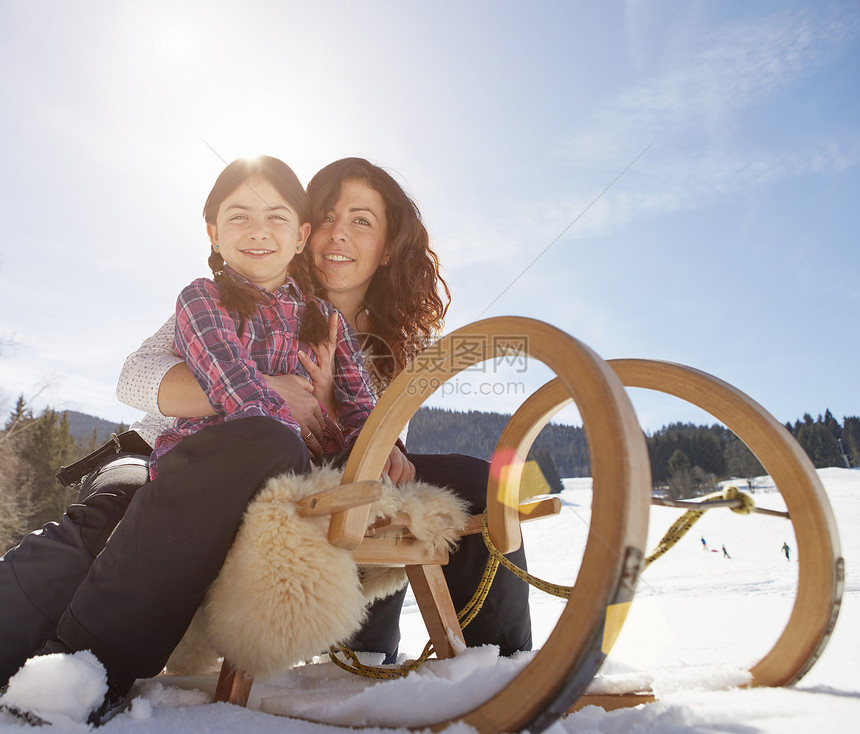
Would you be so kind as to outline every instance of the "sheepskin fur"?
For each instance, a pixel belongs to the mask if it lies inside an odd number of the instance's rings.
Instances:
[[[328,518],[299,517],[294,506],[298,499],[340,484],[341,472],[322,467],[304,475],[285,474],[269,480],[248,507],[232,547],[219,574],[185,636],[167,663],[168,671],[186,675],[211,671],[222,656],[255,677],[267,677],[328,650],[331,645],[348,639],[361,627],[369,602],[397,591],[407,582],[403,568],[357,568],[349,552],[327,543]],[[409,513],[411,535],[434,550],[454,548],[468,517],[464,503],[449,491],[416,480],[396,487],[385,480],[381,499],[371,505],[368,523],[402,512]]]

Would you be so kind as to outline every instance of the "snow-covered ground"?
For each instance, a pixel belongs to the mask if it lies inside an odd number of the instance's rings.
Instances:
[[[711,510],[676,547],[647,570],[638,588],[633,610],[613,651],[590,690],[608,692],[651,685],[660,700],[634,708],[608,712],[590,706],[551,726],[550,734],[659,734],[729,733],[806,734],[811,730],[827,734],[856,731],[860,717],[860,579],[853,564],[860,555],[860,542],[853,531],[860,517],[860,470],[826,469],[819,472],[836,515],[846,567],[845,595],[833,638],[818,663],[798,685],[785,689],[743,689],[744,671],[766,653],[783,630],[793,603],[797,578],[796,545],[789,521],[761,515],[741,516],[724,509]],[[429,664],[416,675],[399,681],[370,684],[327,663],[300,667],[274,681],[256,681],[249,709],[209,703],[213,681],[205,678],[160,678],[138,682],[132,708],[103,727],[105,734],[226,733],[337,734],[339,726],[372,723],[380,727],[422,726],[422,722],[437,721],[474,706],[516,674],[526,659],[499,660],[493,648],[470,650],[453,660]],[[530,570],[549,580],[569,584],[576,576],[589,518],[590,480],[565,480],[564,509],[560,517],[524,525]],[[535,642],[541,644],[552,628],[564,602],[533,591],[531,603]],[[402,653],[417,656],[427,637],[414,602],[404,609]],[[652,507],[649,549],[681,511]],[[785,509],[780,497],[766,476],[758,481],[754,499],[762,508]],[[263,712],[276,711],[333,722],[322,725]],[[85,731],[84,724],[56,723],[51,732]],[[20,731],[21,725],[0,714],[0,731]],[[783,542],[792,549],[789,561],[782,551]],[[467,731],[467,727],[457,724],[451,731]]]

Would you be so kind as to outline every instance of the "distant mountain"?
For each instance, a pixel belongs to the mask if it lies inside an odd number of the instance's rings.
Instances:
[[[112,433],[125,428],[119,424],[97,417],[76,411],[69,410],[62,411],[61,415],[65,415],[71,435],[78,443],[90,439],[95,431],[99,442],[105,442]]]
[[[408,450],[418,453],[461,453],[486,459],[490,458],[501,433],[510,416],[502,414],[476,411],[461,412],[421,407],[409,423]],[[582,428],[549,423],[540,434],[529,457],[537,461],[551,486],[560,491],[561,483],[558,477],[588,476],[589,466],[587,446]],[[118,432],[119,425],[110,421],[75,411],[64,411],[72,436],[78,443],[91,441],[94,429],[98,435],[98,444],[106,441],[112,432]]]

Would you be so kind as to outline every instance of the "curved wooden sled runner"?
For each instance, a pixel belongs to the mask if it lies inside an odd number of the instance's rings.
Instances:
[[[829,640],[839,612],[844,584],[844,564],[834,517],[828,498],[809,458],[788,431],[758,403],[731,385],[707,373],[675,363],[634,359],[608,361],[625,386],[655,390],[683,399],[706,411],[722,422],[750,448],[773,479],[784,498],[794,529],[798,546],[799,577],[795,602],[787,625],[770,651],[750,669],[753,686],[775,687],[793,684],[802,678],[816,662]],[[563,386],[554,379],[534,393],[513,417],[505,431],[538,432],[557,412],[570,403]],[[609,708],[634,705],[654,699],[649,692],[604,696],[583,696],[572,710],[594,703]]]
[[[458,719],[486,734],[524,730],[541,731],[563,715],[593,678],[617,635],[633,595],[646,542],[650,487],[650,471],[644,438],[624,387],[607,364],[582,343],[546,323],[517,317],[487,319],[455,331],[423,352],[389,387],[358,438],[345,469],[341,487],[313,509],[330,513],[329,542],[351,550],[359,565],[404,565],[438,656],[449,657],[455,653],[449,639],[463,637],[439,564],[448,559],[411,557],[401,541],[364,537],[368,504],[359,504],[363,489],[379,477],[392,444],[420,405],[443,383],[466,368],[490,358],[526,354],[548,365],[557,375],[567,399],[576,403],[581,413],[592,461],[594,493],[591,527],[579,575],[564,610],[546,644],[511,682],[482,704],[451,719],[440,720],[429,728],[441,729]],[[491,483],[488,496],[490,533],[509,549],[520,545],[517,458],[525,455],[538,432],[520,437],[515,446],[499,445],[491,473],[506,479]],[[246,704],[252,681],[225,660],[215,700]]]

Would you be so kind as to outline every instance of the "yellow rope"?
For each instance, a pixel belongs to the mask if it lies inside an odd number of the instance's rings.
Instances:
[[[395,679],[404,677],[421,666],[435,652],[431,641],[427,642],[421,656],[417,660],[398,666],[386,667],[370,666],[362,664],[355,653],[342,645],[332,646],[329,653],[331,660],[339,667],[359,676],[377,679]],[[458,614],[461,629],[465,629],[480,611],[495,577],[499,564],[500,554],[491,552],[479,585],[472,597]],[[338,651],[347,657],[348,662],[337,657]],[[483,518],[483,530],[486,534],[486,511]],[[484,540],[489,541],[488,535]]]
[[[489,551],[491,562],[494,558],[496,563],[502,565],[520,578],[541,591],[560,598],[569,599],[571,587],[551,583],[532,575],[516,566],[497,550],[490,539],[488,528],[487,515],[485,510],[482,519],[482,535],[486,546]]]
[[[475,617],[482,607],[491,586],[494,580],[499,564],[498,558],[491,553],[478,587],[470,600],[457,615],[460,622],[461,629],[465,629]],[[486,527],[486,511],[483,517],[483,523]]]
[[[465,629],[480,611],[492,584],[499,566],[503,566],[520,578],[536,588],[559,598],[568,599],[572,588],[545,581],[517,567],[496,549],[489,536],[486,510],[482,518],[482,536],[489,553],[489,558],[483,576],[473,596],[458,614],[461,628]],[[741,505],[729,509],[740,514],[749,514],[755,510],[754,500],[733,485],[721,491],[704,496],[698,504],[700,509],[687,511],[670,527],[656,548],[645,560],[643,571],[655,560],[664,554],[679,541],[708,509],[709,502],[729,500],[741,500]],[[363,665],[355,653],[342,645],[333,646],[330,650],[330,658],[338,667],[360,676],[383,680],[402,678],[420,667],[434,653],[432,642],[428,642],[419,658],[399,666],[382,667]],[[349,662],[337,658],[338,651],[347,657]]]
[[[404,677],[420,667],[434,653],[432,643],[428,641],[420,657],[416,660],[407,662],[399,666],[383,667],[362,664],[355,652],[342,645],[331,646],[329,653],[330,659],[339,667],[351,673],[364,677],[382,680],[390,680]],[[343,661],[337,657],[338,651],[347,657],[349,662]]]
[[[480,582],[472,597],[458,614],[461,629],[465,629],[480,611],[492,585],[499,565],[503,565],[519,577],[534,586],[548,593],[565,599],[569,597],[570,588],[547,582],[522,570],[502,555],[494,546],[489,536],[486,510],[482,518],[482,536],[489,552],[489,558]],[[339,667],[356,675],[373,679],[388,680],[404,677],[421,666],[434,653],[432,642],[428,642],[419,658],[399,666],[383,667],[362,664],[355,653],[342,645],[332,646],[329,652],[331,660]],[[337,657],[337,653],[343,654],[349,661],[344,661]]]

